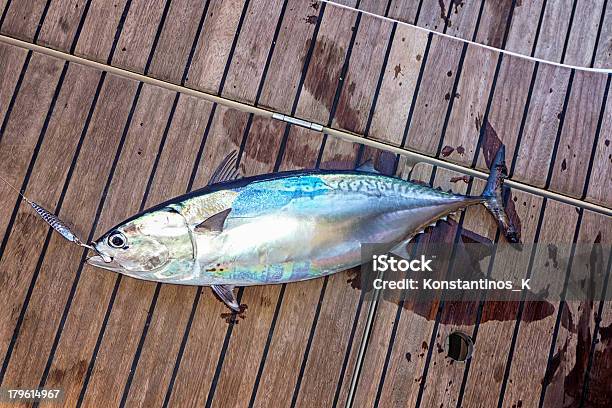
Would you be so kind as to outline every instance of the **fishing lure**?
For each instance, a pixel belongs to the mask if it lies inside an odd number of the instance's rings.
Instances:
[[[70,228],[58,217],[37,203],[32,201],[25,196],[22,191],[18,190],[10,183],[0,175],[0,179],[20,196],[26,203],[30,205],[41,218],[54,230],[67,240],[81,246],[95,251],[95,248],[82,242]]]
[[[128,219],[113,228],[92,244],[98,255],[88,258],[88,264],[141,279],[177,284],[210,286],[231,309],[240,310],[233,291],[235,286],[287,283],[329,275],[361,264],[361,243],[386,243],[390,249],[400,248],[429,225],[471,205],[484,204],[497,221],[508,241],[519,242],[518,233],[509,221],[503,208],[501,194],[506,171],[503,145],[495,157],[486,187],[481,196],[467,196],[450,193],[378,173],[370,163],[351,171],[333,171],[319,170],[293,171],[242,178],[237,169],[235,152],[229,155],[219,166],[206,187],[160,204]]]

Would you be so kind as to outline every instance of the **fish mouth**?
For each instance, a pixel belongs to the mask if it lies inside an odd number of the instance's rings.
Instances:
[[[106,260],[100,255],[96,255],[91,257],[87,258],[87,263],[93,266],[109,270],[116,271],[120,271],[124,269],[110,257],[110,262]]]

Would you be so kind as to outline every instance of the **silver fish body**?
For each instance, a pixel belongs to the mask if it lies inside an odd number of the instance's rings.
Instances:
[[[386,243],[390,249],[404,243],[427,226],[470,205],[487,202],[487,197],[469,197],[445,192],[393,177],[358,171],[303,171],[272,174],[212,185],[194,193],[176,198],[130,219],[109,231],[94,244],[97,251],[114,259],[109,263],[98,257],[89,258],[89,263],[142,279],[190,285],[229,285],[244,286],[298,281],[327,275],[361,264],[361,243]]]

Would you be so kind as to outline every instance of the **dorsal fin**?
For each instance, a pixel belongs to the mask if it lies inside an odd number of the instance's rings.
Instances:
[[[238,168],[237,161],[238,155],[236,150],[232,150],[223,160],[216,169],[210,179],[208,185],[210,185],[227,181],[230,181],[238,179],[242,177]]]
[[[231,210],[231,207],[225,210],[215,214],[205,220],[194,228],[194,232],[214,232],[219,233],[223,230],[223,226],[225,221]]]
[[[364,172],[373,173],[379,174],[380,172],[375,169],[373,162],[371,159],[369,159],[363,163],[356,168],[356,171]]]

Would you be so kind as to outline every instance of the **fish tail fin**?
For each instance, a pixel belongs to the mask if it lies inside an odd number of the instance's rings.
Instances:
[[[501,145],[494,159],[490,168],[491,171],[484,191],[480,196],[484,205],[493,216],[497,222],[501,230],[504,234],[508,242],[515,243],[520,242],[520,233],[510,220],[506,213],[503,203],[503,187],[504,181],[507,176],[507,168],[505,164],[505,146]]]

